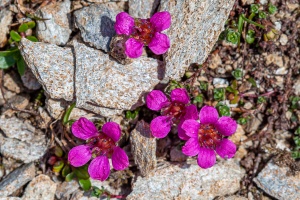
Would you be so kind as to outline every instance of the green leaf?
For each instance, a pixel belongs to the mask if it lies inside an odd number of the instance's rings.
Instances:
[[[260,19],[265,19],[267,16],[265,12],[264,11],[260,11],[259,10],[258,15]]]
[[[248,44],[252,44],[255,40],[255,31],[253,30],[248,30],[246,36],[246,41]]]
[[[58,161],[54,164],[53,168],[53,172],[58,172],[58,173],[62,170],[64,166],[64,162],[62,161]]]
[[[238,124],[242,125],[246,124],[248,120],[245,118],[242,117],[238,119],[237,122]]]
[[[254,87],[257,87],[256,81],[251,77],[246,80],[251,83]]]
[[[90,177],[88,173],[87,168],[85,166],[81,166],[83,167],[75,168],[76,169],[72,171],[74,171],[76,176],[80,179],[88,179]]]
[[[243,74],[242,70],[238,68],[233,71],[232,72],[233,77],[234,75],[234,78],[238,80],[242,78]]]
[[[17,60],[17,67],[18,71],[21,76],[24,75],[26,66],[25,63],[24,59],[21,57],[19,57],[21,58]]]
[[[30,21],[26,23],[28,26],[28,28],[32,29],[33,28],[34,28],[36,24],[35,21]]]
[[[7,56],[12,55],[19,51],[20,50],[16,47],[14,47],[5,51],[0,51],[0,56],[5,56],[3,57]]]
[[[19,42],[21,40],[21,36],[15,31],[12,30],[10,33],[11,38],[15,41]]]
[[[213,96],[216,101],[220,101],[225,99],[225,92],[224,88],[216,88],[212,91],[214,91],[214,95]]]
[[[220,116],[230,116],[230,108],[227,106],[221,103],[218,103],[216,106],[217,109]]]
[[[34,42],[38,42],[38,39],[34,36],[27,36],[26,38],[31,41]]]
[[[269,4],[268,10],[270,14],[275,14],[273,13],[277,12],[277,7],[272,4]]]
[[[69,181],[73,180],[75,174],[76,173],[72,172],[68,174],[65,179],[67,182],[71,182]]]
[[[54,154],[58,157],[62,157],[63,155],[63,150],[60,148],[62,147],[56,146],[54,148]]]
[[[7,69],[15,64],[16,61],[15,60],[13,57],[14,56],[5,56],[7,57],[0,56],[0,69]]]
[[[92,197],[96,197],[99,198],[104,192],[104,188],[102,185],[102,189],[97,188],[99,187],[94,186],[92,187],[92,191],[91,195]]]
[[[72,103],[68,109],[66,111],[63,118],[63,124],[66,125],[69,121],[69,117],[71,113],[71,112],[75,106],[76,105],[75,101],[74,103]]]
[[[226,39],[227,41],[233,44],[237,44],[239,40],[240,36],[240,33],[236,31],[229,29],[227,32]]]
[[[20,32],[26,32],[29,28],[27,23],[23,23],[25,24],[21,24],[18,29],[18,32],[22,33]]]
[[[69,174],[70,174],[71,170],[70,166],[68,164],[66,165],[65,165],[62,171],[62,176],[65,177]]]
[[[258,13],[259,9],[259,5],[257,4],[251,4],[250,7],[250,12],[253,13]]]
[[[89,179],[80,179],[79,182],[80,186],[82,187],[84,191],[88,191],[91,187],[91,183]]]

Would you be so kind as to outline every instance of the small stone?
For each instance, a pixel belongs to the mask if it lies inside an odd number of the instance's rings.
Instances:
[[[35,168],[33,163],[28,163],[30,164],[26,164],[19,168],[15,170],[4,178],[0,183],[0,196],[2,197],[6,197],[10,195],[14,192],[20,188],[28,182],[34,178],[35,174]]]
[[[45,134],[39,130],[36,130],[34,126],[33,126],[27,122],[24,122],[19,119],[15,117],[10,118],[0,118],[0,125],[1,129],[4,133],[7,138],[3,138],[1,141],[0,151],[4,156],[14,158],[14,159],[23,161],[24,163],[28,163],[38,159],[43,156],[47,149],[46,140]]]
[[[85,105],[92,105],[102,107],[107,109],[111,108],[120,110],[124,109],[129,110],[134,109],[143,104],[143,95],[153,89],[159,82],[162,79],[164,68],[159,61],[151,58],[141,57],[134,60],[134,62],[128,65],[122,65],[110,60],[109,56],[101,51],[90,48],[80,43],[73,41],[74,45],[76,57],[76,77],[75,81],[76,89],[76,106],[80,108],[86,108]],[[98,113],[105,116],[104,113]]]
[[[283,64],[283,57],[279,55],[278,55],[275,53],[271,54],[269,54],[265,57],[266,59],[266,65],[274,64],[280,67],[284,67]]]
[[[64,99],[68,101],[73,100],[74,96],[74,59],[73,54],[71,48],[62,48],[55,45],[37,42],[32,42],[28,40],[23,38],[21,41],[20,50],[23,57],[26,63],[40,83],[42,84],[45,91],[49,94],[51,98],[58,99]]]
[[[288,71],[285,67],[281,67],[277,69],[274,74],[277,75],[285,75],[289,72]]]
[[[274,22],[275,26],[275,29],[279,31],[281,31],[282,24],[279,20],[278,22]]]
[[[213,0],[215,1],[205,0],[202,1],[194,0],[185,1],[181,0],[179,1],[161,0],[160,4],[159,11],[169,11],[172,17],[171,27],[164,32],[169,36],[171,43],[171,47],[164,55],[164,60],[166,63],[166,78],[177,80],[180,80],[191,63],[203,63],[213,47],[224,27],[226,21],[235,1],[233,0]]]
[[[2,91],[0,91],[0,106],[4,105],[5,103],[4,99],[5,97],[6,101],[10,100],[12,98],[16,95],[15,93],[5,89],[6,88],[3,88],[4,96],[4,97],[3,99]]]
[[[153,15],[158,6],[160,1],[158,0],[129,0],[129,13],[132,17],[136,18],[140,18],[144,19],[149,18]]]
[[[286,5],[289,10],[289,12],[292,12],[298,8],[299,8],[299,3],[291,3],[287,1],[286,4]]]
[[[153,170],[156,168],[156,140],[152,135],[150,129],[149,124],[143,121],[139,121],[136,126],[136,127],[131,133],[130,137],[131,149],[134,159],[134,160],[138,167],[140,171],[142,176],[146,176],[147,175]]]
[[[30,97],[28,94],[19,94],[21,95],[16,95],[15,97],[10,99],[8,102],[12,107],[13,108],[19,109],[22,110],[26,108],[29,103]]]
[[[215,69],[219,66],[222,65],[222,61],[221,58],[218,53],[213,53],[211,56],[211,62],[210,62],[208,67],[211,69]]]
[[[300,173],[299,172],[295,175],[287,175],[287,174],[290,169],[287,167],[280,167],[276,165],[272,162],[269,162],[266,167],[262,170],[254,180],[258,187],[260,188],[273,197],[277,199],[283,199],[281,200],[288,199],[300,199],[300,192],[299,194],[300,188],[299,181],[300,177]]]
[[[42,87],[41,85],[36,78],[32,72],[28,67],[26,67],[24,75],[22,76],[21,77],[23,84],[27,89],[32,90],[37,90],[41,88]]]
[[[259,117],[253,116],[252,116],[250,120],[247,122],[246,131],[248,133],[250,133],[256,131],[262,122],[262,119],[258,116]]]
[[[78,181],[73,180],[69,182],[65,181],[59,184],[55,193],[56,198],[59,199],[69,199],[69,196],[73,193],[78,189],[79,189],[79,186]]]
[[[268,2],[268,0],[260,0],[259,3],[263,5],[266,5]]]
[[[41,199],[54,200],[57,184],[52,181],[49,176],[42,174],[33,179],[28,185],[26,188],[25,193],[23,196],[23,200]]]
[[[240,189],[240,182],[246,171],[240,167],[233,159],[230,160],[225,160],[208,169],[201,169],[194,161],[190,163],[180,164],[171,164],[167,162],[161,163],[157,169],[149,174],[147,177],[137,177],[137,179],[133,184],[133,191],[127,198],[128,200],[147,199],[189,199],[193,200],[200,199],[213,199],[218,196],[222,196],[234,193]]]
[[[245,105],[243,107],[248,110],[250,110],[253,106],[251,102],[249,102],[245,103]]]
[[[4,7],[9,5],[11,1],[9,0],[1,0],[0,3],[0,7]]]
[[[300,78],[298,77],[296,82],[294,84],[293,88],[296,95],[300,95]]]
[[[42,18],[48,20],[37,20],[37,36],[39,40],[40,41],[54,44],[59,45],[64,45],[68,42],[70,35],[72,31],[70,26],[71,22],[70,14],[71,10],[71,5],[70,0],[64,0],[66,1],[58,2],[54,2],[46,6],[45,6],[38,10],[37,15]]]
[[[45,102],[47,111],[49,112],[50,116],[54,118],[54,119],[58,119],[62,116],[62,112],[66,109],[67,105],[68,105],[66,101],[62,100],[57,100],[47,97]]]
[[[221,78],[214,78],[213,80],[213,84],[215,88],[227,88],[225,87],[229,86],[229,84],[228,80]]]
[[[3,84],[5,88],[13,92],[18,94],[23,91],[22,82],[21,82],[17,73],[13,71],[10,72],[5,74],[4,75],[3,80],[4,84]]]
[[[113,2],[117,2],[122,1],[126,2],[129,0],[87,0],[88,2],[99,3]]]
[[[288,39],[287,35],[283,34],[281,34],[279,41],[281,44],[282,45],[286,45],[288,41]]]
[[[13,18],[12,16],[12,12],[7,9],[1,9],[0,12],[0,28],[1,26],[0,33],[0,48],[4,47],[6,45],[7,41],[7,35],[9,32],[9,26],[11,23]]]
[[[128,37],[129,36],[123,35],[117,35],[113,37],[110,44],[110,50],[109,54],[113,57],[119,62],[124,65],[132,63],[135,60],[130,58],[125,54],[125,42],[127,41]]]
[[[75,20],[76,24],[81,31],[81,35],[84,41],[88,43],[92,46],[98,49],[104,50],[105,52],[109,52],[109,45],[112,38],[116,33],[114,27],[116,15],[117,15],[117,11],[110,9],[104,4],[93,4],[88,7],[75,11],[74,16],[75,14]]]
[[[43,107],[39,107],[38,110],[39,113],[41,117],[41,121],[39,123],[39,128],[44,129],[50,128],[49,127],[49,125],[51,121],[51,118],[47,112]]]
[[[181,148],[180,150],[179,146],[175,146],[171,148],[170,153],[170,161],[175,162],[182,162],[186,161],[188,157],[184,154],[183,155]]]

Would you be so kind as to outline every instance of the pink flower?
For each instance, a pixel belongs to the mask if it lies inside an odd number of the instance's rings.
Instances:
[[[211,167],[215,164],[216,158],[215,151],[220,157],[225,158],[231,158],[235,155],[236,151],[236,145],[231,141],[224,137],[229,136],[236,132],[237,126],[236,121],[229,117],[225,116],[219,118],[218,112],[214,107],[208,106],[204,106],[200,111],[199,117],[200,119],[200,123],[193,119],[184,121],[182,125],[182,129],[186,132],[185,133],[189,138],[184,146],[183,145],[182,151],[185,155],[190,156],[194,156],[199,155],[197,160],[198,164],[201,168],[207,168]]]
[[[181,128],[183,121],[187,119],[198,119],[197,107],[194,105],[190,105],[190,99],[188,95],[186,90],[182,88],[178,88],[173,90],[170,95],[171,99],[170,101],[162,92],[158,90],[154,90],[147,95],[146,102],[148,108],[152,110],[157,111],[161,110],[161,116],[154,118],[150,124],[150,129],[154,137],[160,138],[164,138],[170,131],[173,124],[178,124],[178,136],[182,139],[186,139],[189,137],[184,134],[184,132]]]
[[[110,173],[110,166],[108,158],[111,158],[113,167],[116,170],[122,170],[128,167],[129,163],[128,158],[124,150],[117,146],[116,147],[116,142],[120,139],[121,133],[120,127],[117,123],[113,122],[108,122],[103,125],[101,132],[98,132],[97,128],[92,122],[87,119],[82,117],[78,121],[74,122],[71,128],[73,135],[76,137],[87,141],[85,145],[80,145],[71,149],[68,155],[68,159],[71,165],[75,167],[79,167],[85,165],[92,157],[94,158],[91,162],[88,168],[88,172],[91,178],[103,181],[107,179]]]
[[[143,51],[143,45],[147,46],[157,55],[163,54],[167,51],[170,46],[170,41],[167,35],[159,32],[169,28],[171,23],[171,16],[169,12],[165,11],[156,13],[149,19],[135,19],[125,12],[119,13],[116,17],[115,29],[117,34],[121,35],[122,34],[129,36],[129,39],[125,43],[125,52],[128,57],[132,58],[136,58],[141,56]]]

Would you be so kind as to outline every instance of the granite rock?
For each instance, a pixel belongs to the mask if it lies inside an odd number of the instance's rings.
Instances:
[[[37,90],[41,88],[42,87],[41,85],[36,78],[32,72],[28,67],[26,67],[25,72],[23,76],[21,76],[21,81],[22,79],[23,84],[27,89],[32,90]]]
[[[4,7],[10,4],[11,1],[9,0],[1,0],[0,3],[0,7]]]
[[[122,65],[110,59],[109,56],[101,51],[90,48],[78,42],[74,41],[74,45],[76,58],[76,76],[75,80],[76,94],[77,99],[76,103],[77,107],[86,108],[84,105],[97,106],[103,107],[107,109],[120,109],[118,110],[127,109],[127,110],[134,109],[143,104],[142,99],[146,93],[153,89],[163,77],[164,73],[164,68],[159,61],[151,58],[143,57],[138,58],[132,63],[128,65]]]
[[[218,196],[222,196],[234,193],[240,189],[240,182],[246,171],[240,167],[234,160],[223,160],[211,168],[207,169],[202,169],[194,162],[182,164],[166,163],[160,164],[156,170],[152,172],[146,177],[138,177],[136,181],[133,184],[133,191],[127,198],[128,200],[143,199],[156,199],[160,200],[165,199],[213,199]]]
[[[134,160],[138,167],[140,171],[142,176],[146,176],[147,175],[153,170],[156,168],[157,161],[156,158],[156,140],[152,135],[150,129],[149,124],[143,121],[139,121],[136,126],[134,130],[131,132],[130,137],[131,151],[134,158]]]
[[[112,37],[116,34],[114,28],[115,20],[116,14],[117,16],[117,11],[109,8],[103,4],[93,4],[88,7],[84,7],[83,9],[78,10],[74,13],[76,26],[80,29],[83,40],[88,43],[92,46],[98,49],[104,50],[105,52],[109,51],[109,45]]]
[[[22,85],[22,83],[20,79],[18,74],[16,72],[12,71],[8,73],[6,73],[4,74],[3,79],[3,84],[6,89],[18,94],[22,92],[24,89]]]
[[[126,2],[129,0],[87,0],[88,2],[99,3],[115,2],[121,2],[119,1],[123,2],[121,1]]]
[[[298,171],[295,176],[291,175],[288,176],[287,173],[290,169],[287,167],[280,167],[276,165],[272,162],[269,162],[266,166],[258,175],[254,180],[258,187],[260,188],[268,194],[277,199],[282,200],[290,199],[293,200],[300,199],[300,186],[299,182],[300,178],[300,174]]]
[[[169,11],[172,17],[171,27],[164,32],[170,37],[171,42],[171,46],[167,53],[163,56],[166,63],[166,77],[171,79],[180,80],[188,66],[193,63],[197,63],[202,64],[210,52],[224,27],[224,25],[235,1],[233,0],[206,0],[202,1],[194,0],[187,1],[183,0],[174,1],[168,0],[161,0],[159,11]]]
[[[58,45],[64,45],[68,42],[71,32],[72,32],[71,27],[71,21],[70,16],[71,8],[71,4],[70,0],[65,0],[61,2],[55,2],[43,7],[39,10],[38,10],[36,14],[40,17],[48,20],[37,20],[37,30],[36,34],[39,41],[50,43]]]
[[[1,26],[0,33],[0,48],[4,47],[6,45],[7,41],[7,35],[9,32],[9,26],[11,23],[13,18],[12,16],[12,12],[7,9],[3,9],[1,10],[0,11],[0,28]]]
[[[129,13],[132,17],[137,18],[143,18],[141,19],[149,18],[153,15],[158,6],[160,1],[158,0],[129,0]]]
[[[43,156],[47,149],[46,141],[46,137],[44,133],[37,129],[26,121],[24,122],[19,119],[15,117],[10,118],[0,118],[0,129],[2,130],[6,137],[0,141],[1,146],[0,147],[0,153],[6,157],[9,157],[14,159],[23,161],[24,163],[28,163],[38,159]]]
[[[16,95],[15,93],[5,89],[6,88],[3,88],[4,96],[3,95],[1,90],[0,93],[0,106],[1,106],[5,104],[5,100],[7,100],[7,101],[14,97]]]
[[[33,179],[28,185],[26,188],[25,193],[23,196],[23,200],[43,199],[48,200],[54,200],[57,184],[52,181],[49,176],[42,174]]]
[[[73,180],[69,182],[65,181],[59,184],[55,193],[56,198],[59,199],[69,199],[69,196],[77,190],[79,189],[79,186],[78,181],[74,180]]]
[[[38,80],[43,86],[44,90],[49,94],[51,98],[58,99],[64,99],[68,101],[73,100],[74,92],[74,59],[73,54],[71,48],[64,48],[56,46],[56,45],[37,42],[32,42],[26,39],[21,40],[20,50],[22,55],[28,66],[32,71],[35,76]]]
[[[20,188],[28,182],[32,180],[34,178],[35,174],[35,168],[33,163],[28,163],[30,164],[26,164],[18,168],[5,177],[0,183],[0,197],[6,197],[12,194],[12,193]]]

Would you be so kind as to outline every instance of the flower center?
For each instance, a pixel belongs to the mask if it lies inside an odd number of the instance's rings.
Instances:
[[[171,116],[173,118],[173,122],[175,123],[179,122],[180,118],[184,116],[186,112],[186,108],[185,104],[177,102],[172,102],[170,105],[162,110],[162,115],[167,116]]]
[[[88,144],[92,150],[92,153],[93,157],[99,156],[101,155],[105,155],[109,157],[111,157],[112,153],[113,153],[113,149],[116,145],[114,141],[109,137],[102,133],[101,133],[97,136],[92,138],[87,141]]]
[[[213,125],[209,124],[200,124],[200,128],[198,131],[198,140],[201,147],[207,147],[205,148],[215,149],[215,148],[219,143],[222,139],[223,137],[217,130]]]
[[[145,44],[143,45],[147,45],[151,42],[152,38],[153,37],[155,32],[149,19],[135,19],[135,27],[134,31],[131,36],[137,40],[143,43]]]

